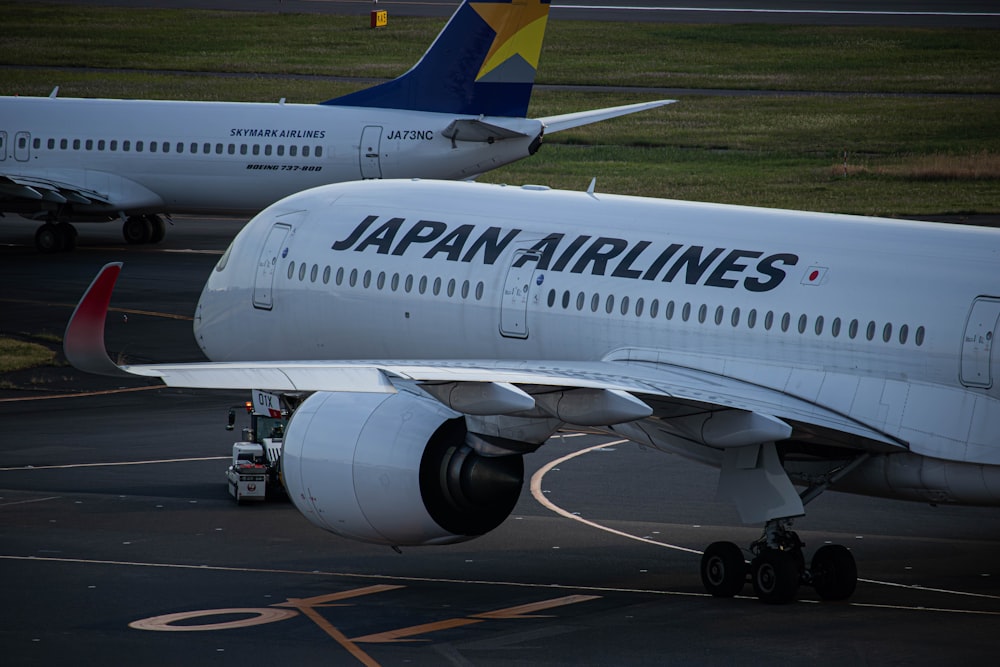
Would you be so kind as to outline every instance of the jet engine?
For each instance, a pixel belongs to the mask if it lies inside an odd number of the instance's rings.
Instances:
[[[391,546],[445,544],[468,540],[496,528],[510,514],[520,495],[524,472],[521,454],[499,455],[481,454],[473,447],[478,438],[469,435],[464,417],[433,399],[405,391],[393,394],[320,392],[312,395],[296,410],[286,429],[282,458],[282,472],[286,489],[297,508],[316,526],[348,538]]]

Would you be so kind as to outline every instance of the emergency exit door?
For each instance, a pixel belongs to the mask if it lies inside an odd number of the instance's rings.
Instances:
[[[364,179],[374,179],[382,177],[380,162],[380,147],[382,132],[382,126],[366,126],[363,130],[360,147],[360,161],[361,177]]]

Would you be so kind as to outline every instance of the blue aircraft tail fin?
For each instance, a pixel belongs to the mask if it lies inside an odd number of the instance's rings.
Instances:
[[[442,31],[422,57],[410,70],[394,80],[323,102],[327,105],[388,108],[445,113],[495,116],[526,117],[549,11],[549,0],[464,0]]]

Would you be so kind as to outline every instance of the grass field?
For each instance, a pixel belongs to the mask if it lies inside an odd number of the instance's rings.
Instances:
[[[541,84],[703,88],[742,91],[789,91],[787,95],[684,95],[670,107],[549,136],[538,155],[487,174],[480,180],[582,189],[596,176],[599,191],[769,206],[884,215],[919,215],[1000,212],[1000,52],[995,31],[800,27],[755,25],[718,26],[550,21],[536,81]],[[445,21],[391,16],[388,30],[370,31],[365,17],[100,8],[0,1],[0,94],[45,95],[58,83],[63,96],[193,99],[318,102],[366,85],[330,77],[388,78],[400,74],[417,60]],[[659,98],[657,91],[624,93],[535,90],[530,113],[537,116]]]

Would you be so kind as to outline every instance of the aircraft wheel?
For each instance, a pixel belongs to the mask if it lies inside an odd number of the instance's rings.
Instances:
[[[72,225],[66,222],[61,222],[56,225],[56,232],[59,238],[60,249],[66,251],[71,251],[76,247],[77,231]]]
[[[732,597],[740,593],[746,581],[747,567],[741,550],[735,543],[722,541],[710,544],[706,549],[701,560],[701,577],[703,585],[707,592],[716,597]]]
[[[771,604],[783,604],[794,600],[801,578],[801,568],[793,552],[770,549],[764,549],[751,563],[751,579],[757,597],[763,602]]]
[[[53,253],[61,250],[61,239],[56,225],[50,222],[40,226],[37,230],[35,236],[35,241],[36,249],[42,253]]]
[[[812,583],[820,598],[832,601],[848,599],[855,592],[857,581],[857,566],[854,558],[848,549],[841,545],[831,545],[822,546],[815,554],[811,562],[811,569]]]
[[[160,242],[164,239],[166,231],[166,226],[164,220],[159,215],[151,215],[147,217],[150,220],[152,232],[149,242],[154,244]]]
[[[123,226],[123,236],[126,241],[131,244],[142,244],[150,242],[153,232],[153,227],[147,216],[131,216],[124,221]]]

